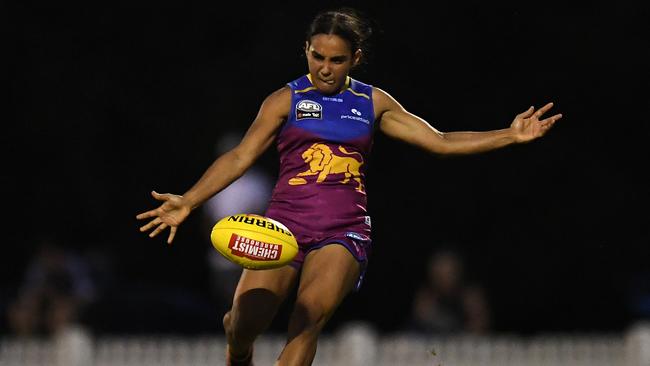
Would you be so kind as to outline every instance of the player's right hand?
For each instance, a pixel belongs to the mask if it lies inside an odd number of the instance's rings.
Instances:
[[[184,201],[182,196],[168,193],[162,194],[152,191],[151,194],[156,200],[164,202],[158,208],[138,214],[136,218],[140,220],[153,218],[150,222],[140,227],[140,232],[145,232],[153,229],[149,235],[149,237],[153,238],[168,227],[171,229],[167,240],[167,244],[171,244],[175,236],[178,227],[187,217],[191,211],[191,207]]]

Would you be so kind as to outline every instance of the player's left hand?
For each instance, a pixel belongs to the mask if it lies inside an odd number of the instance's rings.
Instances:
[[[544,114],[554,105],[551,101],[536,111],[534,107],[532,106],[527,110],[517,115],[509,128],[513,129],[516,141],[521,143],[530,141],[540,137],[547,133],[554,124],[557,121],[562,118],[562,114],[556,114],[544,119],[541,119]]]

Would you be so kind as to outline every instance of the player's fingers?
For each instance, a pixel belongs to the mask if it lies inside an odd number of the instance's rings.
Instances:
[[[149,234],[149,237],[154,237],[164,230],[168,225],[163,222],[154,230]]]
[[[552,102],[548,103],[546,105],[539,109],[535,113],[535,115],[538,119],[551,108],[552,108],[553,104]]]
[[[166,193],[159,193],[155,191],[152,191],[152,195],[155,199],[163,201],[166,201],[170,199],[173,195],[174,194]]]
[[[528,118],[532,115],[534,111],[534,107],[532,106],[525,111],[517,115],[518,118]]]
[[[555,123],[558,120],[562,118],[562,114],[557,114],[540,121],[540,123],[544,124],[544,125],[548,124],[551,125]]]
[[[152,217],[157,216],[156,210],[149,210],[151,211],[144,212],[137,215],[136,216],[137,219],[143,219]]]
[[[140,231],[143,232],[148,230],[152,228],[162,222],[160,218],[158,217],[155,218],[148,223],[147,224],[140,227]]]
[[[170,233],[167,242],[170,246],[171,245],[175,236],[177,229],[177,227],[173,226],[170,229]]]
[[[151,193],[152,195],[156,200],[165,201],[169,199],[169,194],[162,194],[155,191],[152,191]]]

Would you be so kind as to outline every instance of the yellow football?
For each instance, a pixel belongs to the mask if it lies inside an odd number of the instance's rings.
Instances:
[[[222,218],[214,225],[211,234],[211,241],[216,250],[227,259],[245,268],[258,270],[276,268],[290,263],[298,252],[298,245],[295,237],[286,226],[274,219],[254,214],[238,214]]]

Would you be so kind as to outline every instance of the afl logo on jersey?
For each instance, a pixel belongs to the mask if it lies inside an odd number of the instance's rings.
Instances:
[[[314,119],[322,119],[322,107],[319,103],[309,100],[300,100],[296,105],[296,120],[307,119],[307,118]]]

